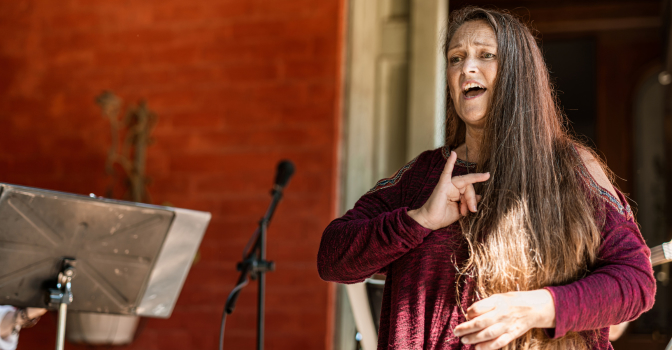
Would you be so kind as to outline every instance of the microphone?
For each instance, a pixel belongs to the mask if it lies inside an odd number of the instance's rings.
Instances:
[[[282,191],[289,181],[295,170],[294,164],[288,160],[282,160],[278,165],[276,174],[275,183],[273,188],[273,192]]]
[[[253,234],[247,245],[243,251],[243,261],[237,264],[237,269],[242,272],[239,277],[238,282],[227,298],[220,328],[219,349],[223,349],[223,344],[226,315],[233,312],[241,289],[249,282],[249,275],[258,278],[258,288],[257,349],[263,348],[264,316],[265,273],[269,271],[275,270],[275,264],[271,261],[266,261],[266,231],[276,207],[283,195],[283,190],[289,181],[295,170],[294,164],[288,160],[282,160],[278,165],[275,179],[275,183],[271,192],[272,196],[271,202],[264,216],[259,223],[259,227]]]
[[[283,195],[284,188],[288,183],[295,171],[295,167],[292,161],[287,160],[283,160],[278,163],[276,173],[275,182],[271,191],[272,200],[262,220],[266,225],[270,222],[276,208]],[[260,229],[257,229],[243,251],[243,258],[244,260],[248,259],[253,252],[251,249],[256,244],[260,233]]]

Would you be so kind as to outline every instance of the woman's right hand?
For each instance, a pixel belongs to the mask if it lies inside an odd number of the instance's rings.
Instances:
[[[472,184],[485,181],[489,179],[490,173],[476,173],[453,177],[452,172],[458,155],[452,151],[438,182],[431,195],[424,205],[418,209],[408,211],[408,215],[425,228],[436,230],[448,226],[456,221],[462,216],[466,216],[470,210],[472,212],[477,212],[477,204],[481,197],[476,194]]]

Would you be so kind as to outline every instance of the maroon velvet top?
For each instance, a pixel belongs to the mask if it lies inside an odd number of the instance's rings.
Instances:
[[[377,349],[470,349],[472,345],[463,345],[453,333],[454,327],[466,321],[457,303],[456,294],[461,292],[464,311],[472,302],[469,283],[456,288],[456,269],[454,263],[463,261],[469,255],[458,223],[435,231],[424,228],[407,215],[407,211],[421,207],[429,197],[437,183],[449,155],[445,147],[422,154],[399,170],[393,177],[380,181],[342,217],[335,220],[324,231],[318,255],[318,271],[324,280],[345,283],[359,283],[376,273],[387,274],[384,292]],[[608,326],[634,319],[653,306],[656,286],[649,257],[650,253],[638,229],[626,200],[619,191],[617,199],[597,184],[585,167],[576,170],[585,181],[587,189],[601,198],[606,217],[599,254],[599,264],[583,279],[563,286],[547,287],[555,300],[556,328],[547,331],[550,337],[558,338],[570,331],[600,330],[597,332],[583,332],[584,336],[592,338],[593,349],[612,349],[608,339]],[[471,164],[458,160],[453,172],[454,176],[465,174]]]

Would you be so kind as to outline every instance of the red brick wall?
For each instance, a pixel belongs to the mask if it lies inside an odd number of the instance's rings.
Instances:
[[[148,319],[141,324],[137,340],[125,349],[216,349],[223,302],[237,277],[235,265],[247,240],[267,206],[276,163],[283,158],[294,160],[297,169],[269,231],[268,258],[277,261],[277,271],[268,274],[266,345],[268,349],[330,349],[332,328],[333,287],[318,278],[315,259],[321,232],[335,214],[343,14],[344,0],[217,0],[205,2],[166,0],[124,1],[47,0],[26,2],[8,1],[0,3],[0,181],[77,193],[104,193],[109,180],[103,170],[110,139],[109,126],[93,99],[106,88],[133,104],[143,97],[160,118],[148,156],[149,191],[154,203],[208,211],[214,216],[203,241],[200,260],[193,266],[170,320]],[[228,319],[225,349],[252,349],[255,343],[256,283],[252,283],[242,294],[235,313]],[[52,349],[55,341],[55,315],[47,315],[35,328],[22,331],[19,349]],[[67,349],[87,348],[68,344]]]

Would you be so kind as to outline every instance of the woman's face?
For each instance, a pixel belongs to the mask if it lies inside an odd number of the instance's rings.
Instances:
[[[450,41],[447,54],[447,82],[449,86],[449,92],[456,111],[460,118],[469,126],[482,127],[484,123],[484,117],[491,99],[498,67],[497,58],[497,42],[495,32],[484,20],[468,21],[459,27]]]

